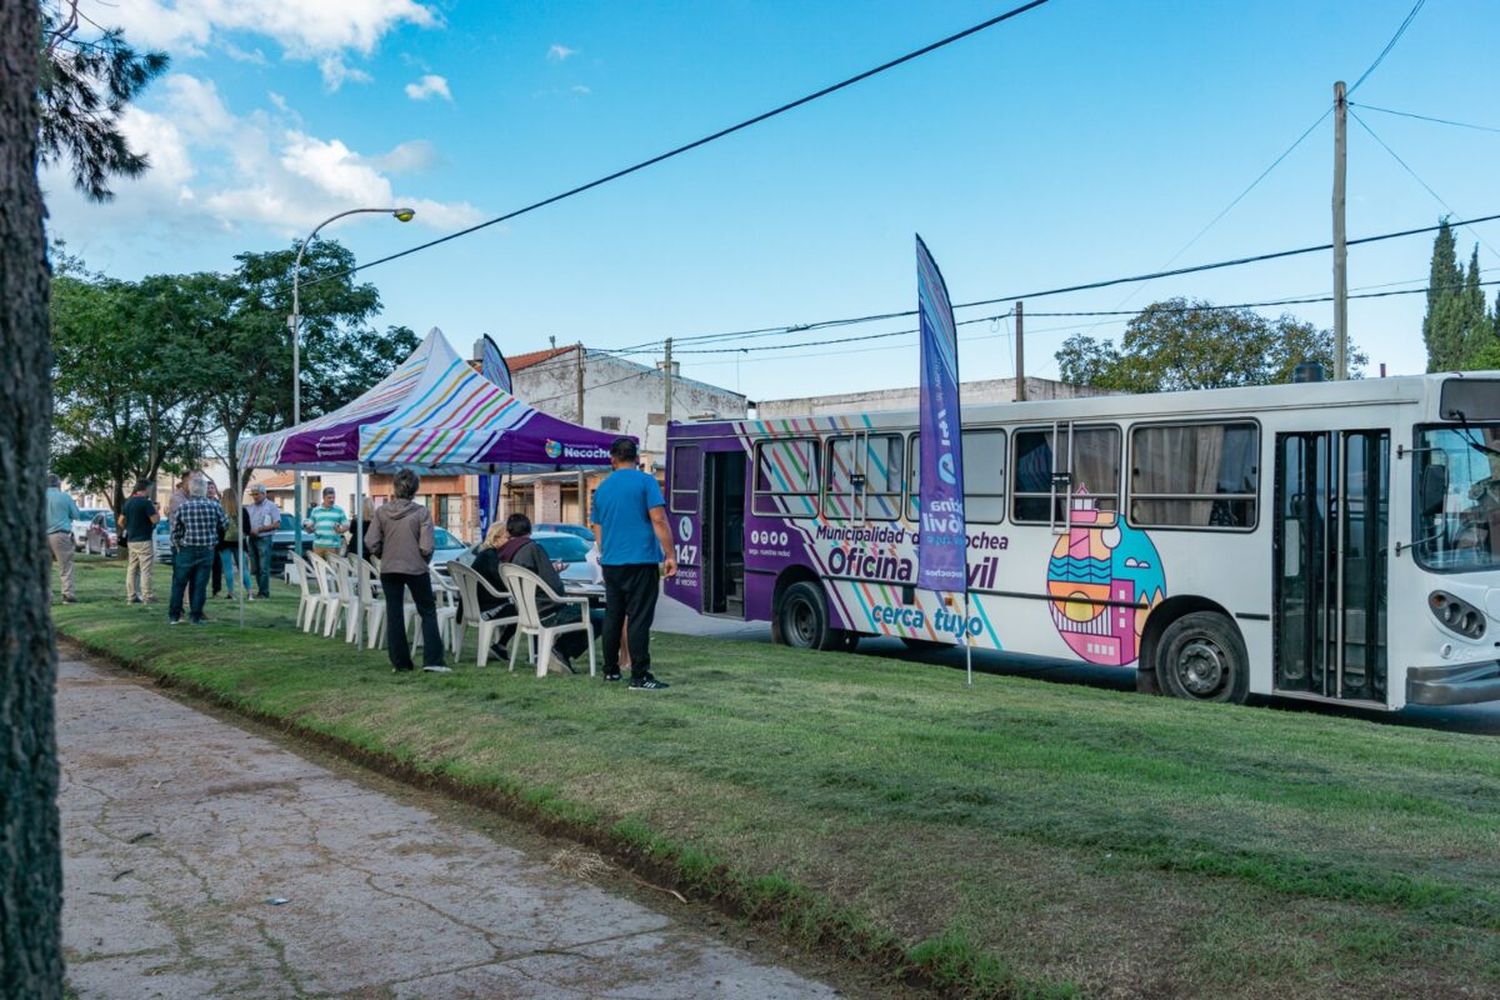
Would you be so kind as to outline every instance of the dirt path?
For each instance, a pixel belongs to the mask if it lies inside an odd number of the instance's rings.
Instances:
[[[727,944],[698,920],[677,920],[628,897],[561,874],[540,853],[518,850],[451,818],[293,753],[277,743],[165,696],[138,679],[64,655],[58,693],[59,737],[64,774],[61,804],[65,842],[65,938],[70,982],[80,997],[492,997],[789,998],[838,996],[836,990]]]

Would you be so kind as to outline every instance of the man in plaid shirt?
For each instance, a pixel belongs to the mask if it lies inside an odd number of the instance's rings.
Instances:
[[[198,625],[207,624],[203,612],[208,582],[217,543],[228,526],[228,518],[219,502],[208,496],[208,480],[200,474],[195,474],[189,481],[188,498],[170,515],[171,539],[174,548],[173,577],[169,607],[169,625],[176,625],[182,621],[184,590],[189,591],[189,609],[191,622]]]

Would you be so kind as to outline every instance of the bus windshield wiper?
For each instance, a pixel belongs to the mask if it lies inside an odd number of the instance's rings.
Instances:
[[[1470,447],[1484,454],[1500,456],[1500,450],[1485,444],[1481,441],[1475,440],[1473,436],[1474,428],[1469,424],[1463,411],[1455,409],[1451,412],[1456,416],[1461,429],[1461,435]]]

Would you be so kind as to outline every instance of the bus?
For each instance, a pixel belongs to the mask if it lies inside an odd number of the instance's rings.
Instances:
[[[813,649],[851,649],[865,637],[890,636],[920,648],[959,644],[1135,671],[1138,688],[1193,700],[1242,702],[1253,694],[1398,710],[1408,704],[1455,705],[1500,699],[1500,382],[1499,372],[1354,380],[965,406],[961,421],[968,539],[968,601],[916,587],[920,437],[917,411],[672,423],[668,435],[666,498],[679,568],[665,593],[706,615],[770,623],[775,642]]]

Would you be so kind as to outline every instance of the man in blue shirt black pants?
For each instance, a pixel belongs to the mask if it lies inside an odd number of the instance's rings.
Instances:
[[[676,575],[677,565],[661,491],[654,477],[639,470],[637,445],[633,439],[625,437],[614,440],[610,452],[613,471],[596,489],[591,520],[600,550],[606,602],[603,636],[606,681],[620,681],[619,650],[622,633],[628,620],[632,675],[629,687],[633,690],[662,690],[669,687],[650,673],[649,641],[660,585],[659,564],[667,577]]]

